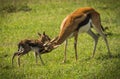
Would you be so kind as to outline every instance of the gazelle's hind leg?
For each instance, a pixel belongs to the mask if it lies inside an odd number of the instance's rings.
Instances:
[[[109,45],[107,39],[105,35],[102,31],[98,30],[98,32],[103,38],[106,44],[108,51],[109,56],[111,56]]]
[[[106,38],[105,34],[104,34],[102,29],[101,26],[101,22],[99,13],[95,12],[91,14],[92,24],[95,29],[103,38],[106,44],[108,51],[109,55],[111,56],[110,50],[107,39]]]
[[[39,54],[40,62],[41,60],[42,65],[45,65],[42,59],[41,54]]]
[[[40,51],[36,51],[35,53],[36,61],[36,65],[38,61],[37,59],[39,54],[39,56],[40,60],[43,66],[44,65],[45,65],[43,61],[40,53],[38,52]]]
[[[98,36],[94,33],[91,31],[91,29],[87,32],[95,41],[94,48],[93,52],[92,57],[94,57],[96,49],[96,48],[98,41]]]

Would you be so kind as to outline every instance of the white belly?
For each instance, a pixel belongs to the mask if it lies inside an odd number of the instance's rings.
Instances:
[[[80,27],[79,32],[80,33],[86,32],[90,29],[91,25],[91,18],[88,23],[85,25]]]
[[[79,32],[79,33],[83,33],[88,31],[91,27],[91,21],[92,23],[91,18],[88,23],[85,25],[80,27]],[[73,33],[68,37],[72,37],[74,33]]]

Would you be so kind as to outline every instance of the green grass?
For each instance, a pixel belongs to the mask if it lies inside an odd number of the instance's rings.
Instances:
[[[120,11],[120,1],[112,0],[76,0],[76,2],[71,0],[70,1],[66,0],[66,1],[62,0],[60,1],[54,0],[48,1],[28,0],[28,4],[27,4],[32,10],[27,12],[21,11],[10,13],[4,12],[0,12],[0,79],[119,79],[120,77],[120,30],[119,32],[120,26],[120,15],[119,17]],[[92,38],[86,34],[81,34],[79,35],[78,44],[78,58],[79,58],[77,62],[75,61],[74,50],[73,43],[74,45],[74,40],[72,39],[69,40],[67,52],[67,63],[63,64],[60,63],[62,62],[64,55],[64,44],[63,44],[58,48],[47,54],[42,55],[43,60],[44,58],[45,66],[42,66],[39,59],[39,64],[36,64],[35,61],[34,53],[32,52],[28,55],[23,56],[21,59],[21,67],[18,67],[17,62],[17,58],[16,58],[14,63],[14,67],[12,67],[11,63],[11,59],[14,52],[17,51],[17,45],[20,40],[28,38],[34,39],[38,38],[37,33],[38,32],[42,33],[44,31],[52,38],[53,38],[58,35],[61,22],[65,17],[65,16],[69,14],[76,9],[80,7],[84,7],[85,6],[89,6],[94,8],[101,14],[102,24],[105,27],[109,27],[109,30],[106,31],[109,32],[113,35],[107,37],[113,57],[111,58],[108,57],[107,49],[104,42],[102,38],[100,37],[95,56],[93,59],[89,59],[92,54],[93,46],[94,42]]]

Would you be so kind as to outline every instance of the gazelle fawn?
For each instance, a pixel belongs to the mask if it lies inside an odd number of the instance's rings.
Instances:
[[[38,33],[39,37],[40,38],[35,40],[27,39],[21,40],[18,45],[18,51],[13,54],[12,61],[12,66],[13,64],[14,59],[17,55],[18,57],[18,64],[20,67],[20,60],[21,56],[22,56],[29,53],[30,51],[34,51],[35,52],[36,62],[37,64],[37,58],[39,55],[42,64],[44,64],[44,63],[41,57],[41,54],[43,54],[42,51],[44,49],[43,44],[49,42],[50,41],[50,37],[49,36],[45,34],[45,32],[42,34]]]

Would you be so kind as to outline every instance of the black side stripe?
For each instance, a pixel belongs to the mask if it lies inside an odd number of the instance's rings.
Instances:
[[[90,18],[91,18],[90,14],[88,14],[85,20],[79,23],[78,26],[76,30],[79,30],[80,28],[88,23]]]

